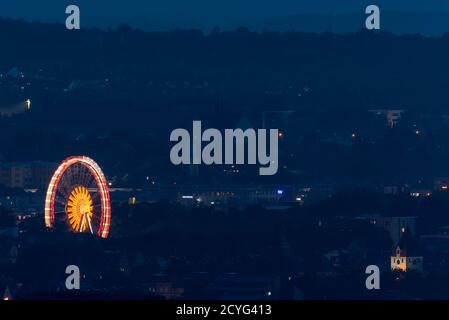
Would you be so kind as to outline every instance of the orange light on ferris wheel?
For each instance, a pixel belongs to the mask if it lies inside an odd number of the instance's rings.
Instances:
[[[85,156],[74,156],[66,159],[61,163],[55,171],[50,181],[46,195],[45,206],[45,223],[46,227],[51,228],[55,227],[56,222],[55,217],[56,215],[67,222],[73,232],[90,232],[104,238],[108,237],[111,217],[111,209],[110,198],[107,180],[98,164],[90,158]]]

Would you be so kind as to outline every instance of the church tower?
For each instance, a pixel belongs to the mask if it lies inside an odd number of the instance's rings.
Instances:
[[[408,228],[406,228],[401,238],[395,248],[391,256],[391,271],[399,271],[406,272],[410,271],[423,272],[423,257],[417,240],[412,234]]]

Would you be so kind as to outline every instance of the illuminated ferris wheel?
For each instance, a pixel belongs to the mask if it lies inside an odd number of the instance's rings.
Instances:
[[[108,236],[110,224],[111,210],[110,199],[107,181],[100,167],[90,158],[83,156],[74,156],[66,159],[59,165],[52,177],[46,194],[45,211],[45,223],[48,228],[63,227],[68,225],[73,232],[89,232],[104,238]]]

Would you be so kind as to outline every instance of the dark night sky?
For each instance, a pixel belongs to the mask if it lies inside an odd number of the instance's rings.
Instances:
[[[378,4],[384,11],[407,12],[449,12],[449,0],[378,0],[374,1],[360,0],[125,0],[111,1],[107,0],[0,0],[0,16],[52,22],[64,22],[65,18],[64,9],[69,4],[78,4],[81,9],[83,26],[112,27],[122,23],[149,30],[156,29],[166,29],[182,27],[191,27],[208,28],[216,25],[224,28],[247,24],[248,21],[253,21],[257,19],[313,13],[325,14],[358,13],[362,14],[367,4]]]

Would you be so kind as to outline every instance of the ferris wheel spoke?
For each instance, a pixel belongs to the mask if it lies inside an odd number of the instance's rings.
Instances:
[[[75,186],[76,186],[71,179],[66,179],[64,182],[64,187],[63,189],[65,194],[70,194]]]
[[[55,201],[55,203],[57,203],[63,206],[64,208],[65,206],[67,202],[67,201],[66,199],[56,198]]]
[[[63,206],[65,206],[67,202],[59,199],[55,199],[55,203],[56,202],[62,205]]]
[[[90,219],[92,220],[90,221],[98,221],[101,219],[97,216],[99,215],[94,214]]]
[[[67,193],[63,190],[57,190],[56,196],[58,196],[58,195],[64,199],[67,199],[69,194]]]
[[[96,191],[97,192],[93,193],[92,198],[100,198],[101,194],[100,196],[100,192]]]
[[[85,168],[84,167],[83,180],[84,186],[89,187],[90,185],[90,179],[92,175],[91,174],[89,170]]]
[[[68,174],[68,181],[70,186],[74,186],[76,185],[74,180],[76,175],[75,172],[78,171],[78,164],[76,164],[71,167],[71,168],[67,169],[69,170],[67,174]]]
[[[62,179],[60,182],[59,186],[57,190],[60,194],[62,194],[64,198],[67,198],[71,191],[71,187],[69,186],[68,179]]]
[[[68,198],[69,195],[62,191],[57,191],[55,197],[55,199],[64,200],[62,201],[68,200],[69,196]]]
[[[62,178],[61,179],[59,183],[59,185],[62,189],[67,190],[70,183],[69,181],[70,177],[70,172],[66,172]]]
[[[96,179],[95,179],[94,175],[90,174],[89,175],[89,186],[92,186],[97,187]]]
[[[92,199],[94,206],[101,206],[101,197],[99,196],[94,196],[96,195],[92,196]]]
[[[85,175],[85,171],[80,168],[79,172],[78,170],[78,174],[79,180],[81,185],[85,186],[85,181],[86,177]]]
[[[92,187],[96,185],[95,178],[90,172],[89,172],[87,176],[87,182],[86,186],[87,185],[90,187]]]

